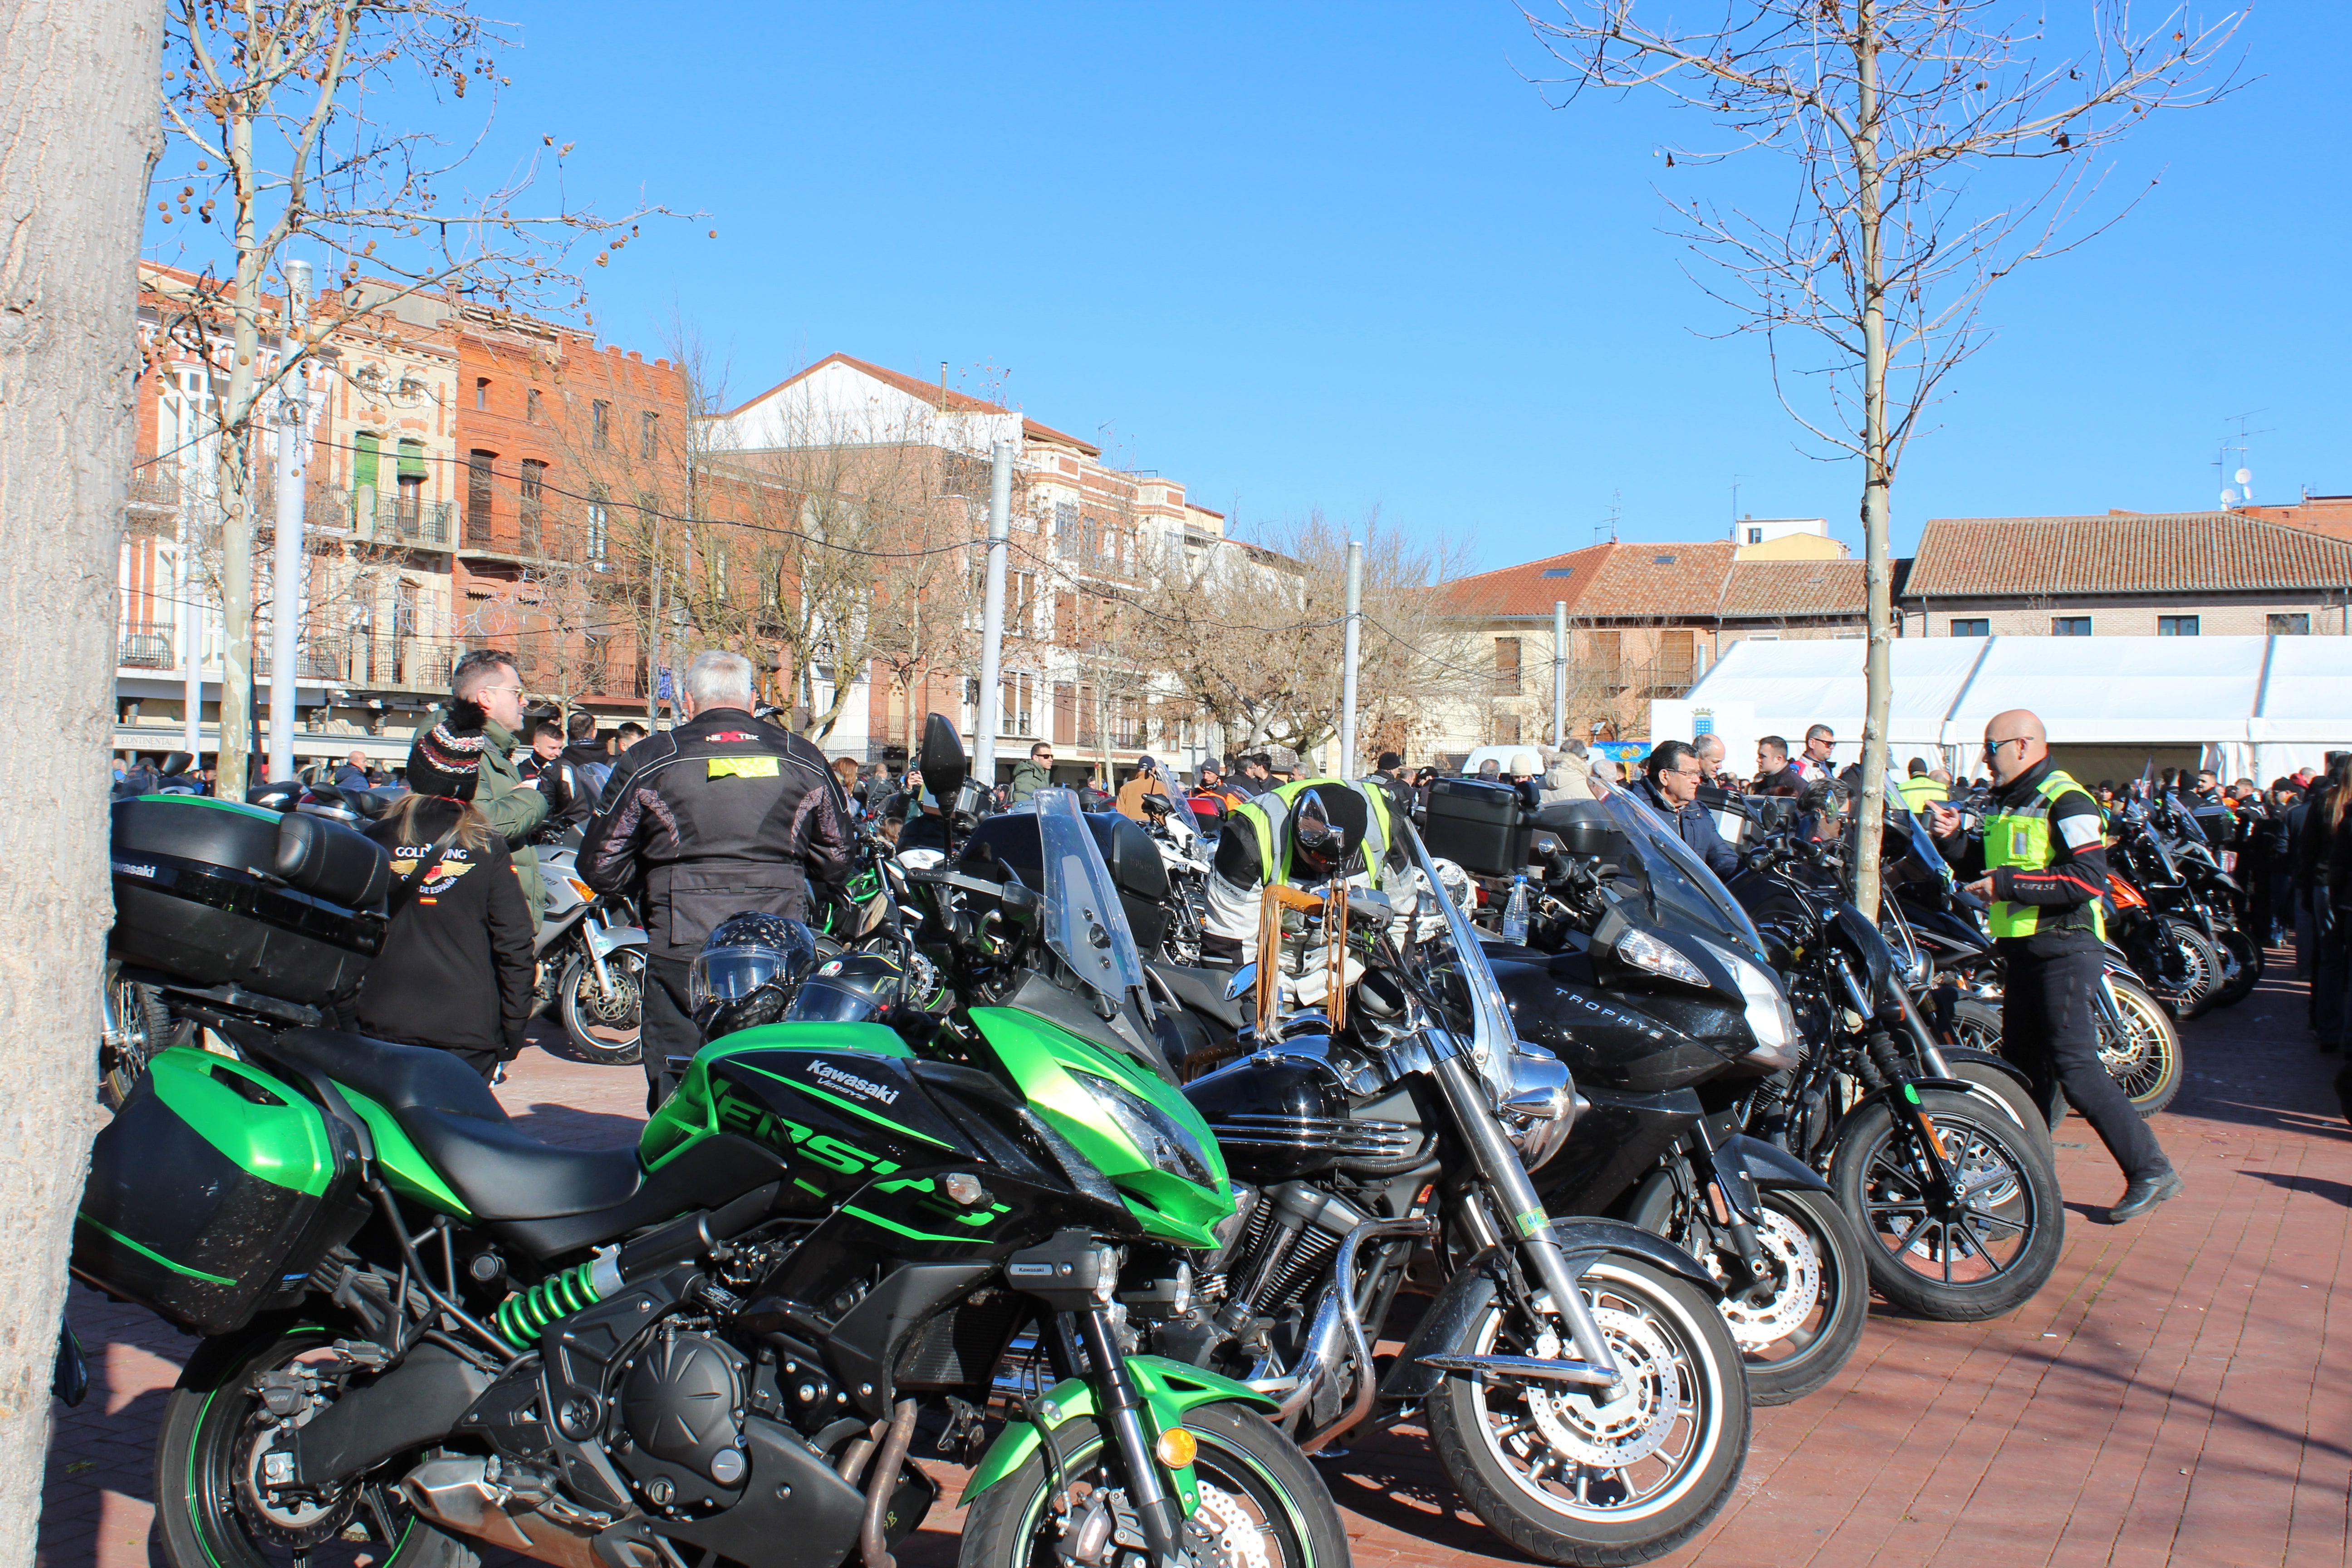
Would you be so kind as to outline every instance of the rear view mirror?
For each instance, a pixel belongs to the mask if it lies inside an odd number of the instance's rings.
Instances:
[[[1257,978],[1257,965],[1253,963],[1244,965],[1233,973],[1224,989],[1224,1000],[1235,1001],[1250,994],[1255,989]]]
[[[937,712],[928,715],[921,745],[919,765],[924,787],[944,808],[951,804],[969,773],[969,763],[960,735],[952,721]]]

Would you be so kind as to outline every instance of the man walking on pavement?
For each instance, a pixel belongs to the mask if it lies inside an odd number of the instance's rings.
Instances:
[[[2036,1097],[2047,1106],[2059,1088],[2098,1134],[2127,1180],[2124,1195],[2107,1211],[2110,1224],[2134,1219],[2182,1191],[2182,1184],[2151,1131],[2100,1062],[2093,990],[2101,976],[2104,917],[2100,898],[2107,884],[2103,817],[2092,795],[2052,762],[2042,721],[2019,709],[1997,715],[1987,725],[1984,752],[1994,779],[1980,840],[1964,841],[1961,814],[1940,803],[1928,807],[1936,837],[1960,874],[1979,873],[1968,891],[1992,903],[1988,922],[2006,973],[2002,1050],[2030,1075]]]
[[[677,725],[633,747],[621,759],[586,829],[576,864],[581,878],[600,892],[638,894],[649,940],[641,1054],[648,1085],[648,1113],[667,1099],[676,1081],[672,1063],[689,1059],[701,1044],[688,993],[690,965],[711,930],[736,913],[761,912],[804,921],[810,913],[810,881],[844,882],[849,871],[852,837],[840,787],[822,752],[806,739],[752,717],[754,671],[748,658],[711,649],[697,656],[686,668]]]

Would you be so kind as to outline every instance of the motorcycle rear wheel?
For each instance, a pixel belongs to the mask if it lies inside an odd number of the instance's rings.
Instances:
[[[2054,1167],[2010,1119],[1969,1097],[1931,1089],[1917,1091],[1919,1107],[1934,1127],[1960,1191],[1952,1213],[1932,1211],[1915,1154],[1918,1132],[1884,1100],[1857,1111],[1841,1132],[1831,1167],[1831,1184],[1841,1206],[1860,1230],[1873,1288],[1898,1310],[1939,1321],[1974,1321],[2007,1313],[2032,1298],[2053,1272],[2063,1243],[2063,1211]]]
[[[640,1061],[645,960],[641,951],[626,948],[614,951],[605,960],[617,995],[608,998],[600,995],[596,977],[583,954],[575,953],[567,963],[559,983],[560,1015],[572,1047],[592,1063],[617,1066],[635,1064]]]
[[[1194,1466],[1202,1500],[1192,1519],[1209,1533],[1213,1543],[1198,1552],[1203,1568],[1348,1568],[1348,1540],[1327,1485],[1296,1445],[1257,1414],[1236,1405],[1220,1403],[1194,1407],[1183,1421],[1198,1445]],[[1084,1502],[1058,1520],[1048,1508],[1055,1482],[1045,1451],[1041,1447],[972,1504],[964,1520],[958,1568],[1053,1568],[1068,1561],[1059,1552],[1063,1538],[1084,1529]],[[1080,1485],[1110,1489],[1113,1512],[1125,1496],[1105,1458],[1105,1437],[1093,1417],[1077,1417],[1053,1429],[1064,1479],[1075,1493]]]
[[[171,1045],[176,1027],[157,988],[121,977],[120,962],[109,961],[102,995],[102,1030],[100,1056],[100,1093],[109,1109],[120,1110],[154,1056]]]
[[[2221,955],[2203,934],[2183,921],[2166,920],[2159,952],[2166,961],[2167,1006],[2176,1019],[2184,1022],[2210,1009],[2222,981],[2223,962]]]
[[[1442,1465],[1472,1511],[1512,1545],[1546,1562],[1607,1568],[1649,1561],[1685,1543],[1718,1512],[1738,1480],[1748,1447],[1751,1400],[1739,1349],[1717,1306],[1692,1285],[1637,1258],[1612,1255],[1594,1264],[1580,1280],[1629,1385],[1616,1396],[1568,1385],[1498,1384],[1489,1388],[1469,1374],[1449,1375],[1428,1403],[1430,1436]],[[1458,1346],[1473,1352],[1538,1353],[1544,1347],[1518,1344],[1517,1312],[1506,1301],[1489,1298]]]
[[[261,1403],[252,1388],[256,1377],[324,1350],[339,1336],[324,1327],[278,1327],[203,1342],[167,1398],[157,1441],[153,1496],[163,1558],[174,1568],[356,1568],[362,1560],[372,1568],[471,1568],[478,1556],[467,1543],[415,1518],[393,1488],[405,1468],[396,1459],[364,1484],[346,1489],[329,1505],[304,1514],[257,1507],[257,1492],[239,1486],[238,1465],[251,1459],[254,1436],[248,1430]]]

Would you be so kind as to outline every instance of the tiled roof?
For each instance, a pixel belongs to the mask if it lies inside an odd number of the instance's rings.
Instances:
[[[1566,601],[1572,614],[1583,614],[1578,605],[1582,595],[1594,584],[1599,570],[1617,545],[1611,542],[1460,579],[1445,585],[1446,597],[1465,614],[1487,617],[1549,615],[1555,602]]]
[[[1863,615],[1865,608],[1865,563],[1853,560],[1787,561],[1738,561],[1731,569],[1718,612],[1726,619]]]
[[[945,412],[1002,414],[1013,412],[1003,405],[836,352],[751,398],[719,417],[730,417],[835,363],[846,365]],[[1069,446],[1088,456],[1099,456],[1098,447],[1023,416],[1024,435]]]
[[[1927,523],[1904,595],[1913,599],[2135,594],[2174,594],[2341,587],[2352,583],[2352,544],[2316,532],[2227,512],[1932,520]]]

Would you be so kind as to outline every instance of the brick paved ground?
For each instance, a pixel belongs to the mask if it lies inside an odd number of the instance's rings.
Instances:
[[[1830,1387],[1797,1405],[1758,1413],[1754,1447],[1738,1495],[1712,1529],[1671,1563],[1725,1568],[1863,1563],[1969,1568],[2345,1563],[2352,1453],[2352,1310],[2333,1310],[2352,1226],[2352,1131],[2334,1109],[2331,1059],[2315,1056],[2302,1026],[2303,988],[2274,980],[2242,1006],[2188,1026],[2189,1081],[2156,1129],[2188,1181],[2188,1194],[2131,1227],[2096,1223],[2121,1180],[2078,1120],[2058,1131],[2070,1232],[2058,1273],[2037,1299],[2007,1321],[1955,1326],[1876,1315],[1854,1360]],[[135,1568],[163,1560],[149,1541],[152,1431],[189,1342],[142,1314],[77,1289],[70,1311],[93,1362],[89,1401],[60,1417],[45,1486],[42,1560],[52,1568]],[[1456,1505],[1417,1432],[1400,1429],[1324,1464],[1362,1564],[1442,1564],[1515,1557]],[[501,1095],[543,1137],[584,1147],[634,1141],[643,1080],[532,1052]],[[961,1518],[941,1510],[899,1555],[906,1568],[950,1568]],[[951,1500],[961,1476],[940,1474]]]

